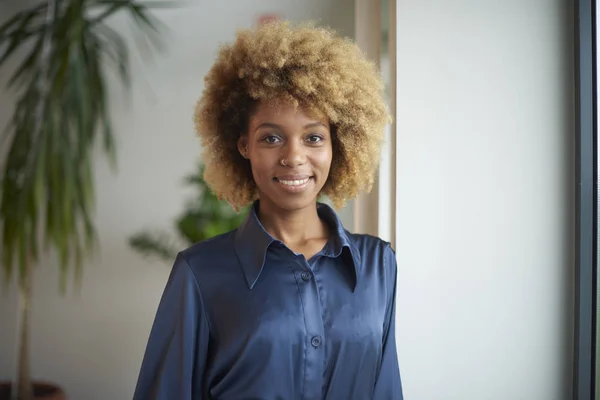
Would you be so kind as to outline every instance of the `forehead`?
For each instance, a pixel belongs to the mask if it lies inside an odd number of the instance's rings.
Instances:
[[[258,102],[254,111],[250,117],[250,124],[258,124],[268,122],[287,124],[299,123],[304,124],[314,122],[321,122],[328,126],[329,122],[328,118],[321,112],[301,105],[297,106],[289,102],[283,102],[275,100],[262,100]]]

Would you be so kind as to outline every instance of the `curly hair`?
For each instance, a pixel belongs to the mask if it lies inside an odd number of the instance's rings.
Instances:
[[[258,191],[253,179],[249,161],[239,154],[237,143],[240,137],[247,132],[249,119],[260,100],[284,101],[327,116],[332,127],[333,151],[331,171],[322,191],[338,209],[363,190],[370,192],[378,165],[385,125],[390,117],[383,96],[383,82],[374,63],[367,59],[353,41],[338,36],[330,28],[318,28],[308,24],[293,26],[288,21],[272,21],[257,28],[238,31],[235,43],[222,46],[216,61],[205,78],[205,88],[196,106],[194,117],[195,128],[201,139],[205,166],[204,179],[219,198],[227,201],[236,209],[247,206],[258,197]]]

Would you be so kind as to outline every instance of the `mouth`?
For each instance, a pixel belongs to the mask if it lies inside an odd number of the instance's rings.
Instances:
[[[288,180],[280,179],[276,178],[277,181],[286,186],[300,186],[306,184],[311,178],[298,179],[292,180]]]
[[[300,192],[306,189],[311,181],[315,178],[311,176],[296,176],[298,177],[291,176],[289,177],[285,176],[280,177],[275,177],[273,181],[277,182],[280,187],[286,191],[294,193]]]

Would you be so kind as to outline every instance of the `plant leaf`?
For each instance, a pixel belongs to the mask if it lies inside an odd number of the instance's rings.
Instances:
[[[131,80],[129,72],[129,57],[125,43],[125,41],[120,37],[118,33],[111,28],[105,25],[100,25],[97,27],[100,35],[105,37],[98,37],[97,40],[101,43],[100,50],[103,54],[107,55],[117,68],[119,72],[122,82],[129,88]]]
[[[8,58],[22,55],[24,46],[34,45],[18,61],[18,70],[11,74],[9,85],[19,89],[13,114],[4,136],[8,150],[0,181],[0,225],[2,270],[8,281],[16,274],[22,283],[25,262],[38,260],[40,238],[46,249],[53,248],[59,257],[61,292],[66,291],[69,273],[74,273],[75,283],[80,284],[83,258],[94,250],[96,234],[93,219],[95,200],[92,164],[95,145],[99,139],[112,166],[116,167],[116,145],[109,112],[106,79],[107,60],[112,60],[121,81],[128,85],[131,79],[127,43],[120,34],[101,23],[120,9],[133,19],[139,29],[148,34],[155,34],[158,23],[144,6],[130,0],[99,1],[89,0],[63,0],[58,2],[49,24],[46,20],[48,9],[46,2],[17,14],[0,26],[0,67]],[[50,35],[50,47],[45,47],[46,35]],[[105,15],[94,22],[94,16]]]
[[[46,11],[47,3],[33,8],[32,10],[23,11],[18,13],[4,24],[0,28],[0,44],[8,37],[10,38],[7,48],[0,57],[0,66],[19,48],[25,44],[30,37],[36,34],[43,34],[44,31],[43,26],[29,31],[28,27],[41,12]],[[14,29],[10,33],[6,33],[12,28]]]

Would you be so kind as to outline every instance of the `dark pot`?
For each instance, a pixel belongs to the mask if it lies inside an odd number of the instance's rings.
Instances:
[[[66,396],[63,390],[59,387],[50,383],[44,382],[33,382],[33,400],[66,400]],[[0,382],[0,400],[11,400],[11,383],[4,382]]]

